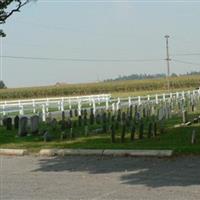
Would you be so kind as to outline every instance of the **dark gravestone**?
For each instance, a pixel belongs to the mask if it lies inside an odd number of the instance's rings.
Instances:
[[[121,139],[121,143],[124,143],[125,139],[126,129],[126,125],[123,121],[122,128]]]
[[[14,121],[14,128],[17,130],[19,127],[19,116],[15,116]]]
[[[78,124],[80,128],[82,125],[82,117],[81,114],[78,118]]]
[[[136,128],[134,124],[132,124],[131,131],[131,141],[134,141],[135,137],[135,134]]]
[[[148,126],[148,138],[151,138],[152,134],[152,123],[150,122]]]
[[[114,123],[112,123],[111,128],[111,142],[114,143],[115,143],[115,133],[116,135],[115,127]]]
[[[66,123],[66,127],[67,129],[71,129],[72,127],[72,121],[69,117]]]
[[[78,110],[76,108],[74,112],[76,118],[77,116],[78,118]]]
[[[57,121],[54,117],[50,123],[51,127],[52,127],[53,131],[55,131],[57,127]]]
[[[107,123],[109,124],[111,120],[111,112],[108,112],[107,117]]]
[[[138,111],[138,107],[136,103],[134,110],[134,118],[136,119]]]
[[[121,110],[119,109],[117,113],[117,120],[120,124],[121,120]]]
[[[28,132],[28,118],[24,116],[20,117],[19,121],[19,125],[18,134],[20,136],[26,136]]]
[[[37,134],[39,131],[39,116],[35,115],[31,117],[30,120],[30,125],[31,133],[33,134]]]
[[[143,121],[141,121],[139,127],[139,139],[143,139],[144,131],[144,126]]]
[[[104,112],[102,117],[103,127],[103,132],[106,133],[107,131],[107,117],[106,112]]]
[[[3,126],[6,127],[7,125],[7,117],[4,117],[3,120]]]
[[[73,111],[71,110],[70,109],[69,114],[70,118],[74,117],[73,116]]]
[[[12,118],[8,117],[7,119],[6,117],[6,130],[12,130]]]
[[[61,120],[59,123],[61,127],[61,130],[64,131],[65,131],[66,127],[66,123],[65,120]]]
[[[62,121],[65,121],[65,113],[66,112],[62,111]]]
[[[129,114],[130,121],[131,120],[133,119],[133,106],[131,104]]]
[[[100,114],[97,114],[96,117],[96,123],[99,124],[101,123],[101,118]]]
[[[84,126],[87,126],[88,122],[87,115],[84,114],[84,120],[83,118],[84,123]]]
[[[93,109],[91,109],[90,112],[90,124],[93,125],[94,123],[94,116]]]
[[[124,111],[122,114],[122,122],[125,122],[126,120],[126,113]]]
[[[153,135],[156,136],[157,136],[157,123],[155,121],[153,124]]]
[[[143,118],[147,117],[146,116],[146,110],[147,109],[143,108]]]

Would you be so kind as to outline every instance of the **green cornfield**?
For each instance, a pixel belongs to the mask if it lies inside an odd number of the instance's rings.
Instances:
[[[124,81],[103,82],[95,83],[73,84],[69,84],[54,86],[38,87],[20,88],[0,89],[0,100],[11,99],[34,98],[46,97],[65,96],[83,95],[96,94],[104,93],[131,92],[148,91],[165,90],[167,84],[165,78],[161,79],[136,80]],[[182,76],[178,77],[170,78],[170,88],[173,89],[192,88],[196,88],[200,86],[200,76],[194,75],[196,76]]]

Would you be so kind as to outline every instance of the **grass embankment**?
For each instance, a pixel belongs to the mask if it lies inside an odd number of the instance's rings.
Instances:
[[[117,134],[117,139],[116,143],[111,143],[110,134],[95,134],[88,136],[83,136],[82,129],[77,129],[76,133],[78,137],[74,139],[68,139],[64,141],[60,141],[60,131],[58,130],[54,132],[53,136],[55,137],[53,141],[49,142],[43,142],[42,136],[38,136],[16,137],[17,131],[7,131],[2,126],[0,129],[0,148],[25,148],[33,152],[37,152],[43,148],[72,148],[95,149],[171,149],[180,154],[184,153],[185,154],[200,154],[200,124],[195,124],[189,127],[174,128],[174,125],[181,122],[180,117],[174,117],[169,120],[165,121],[165,129],[164,134],[160,135],[160,134],[155,137],[148,139],[147,134],[148,129],[147,127],[147,123],[145,124],[144,139],[135,139],[134,141],[130,141],[130,134],[127,130],[125,143],[120,143],[120,129]],[[193,129],[196,129],[196,134],[197,144],[191,144],[191,137]],[[198,114],[189,115],[191,120]],[[137,126],[136,138],[138,134],[138,128]],[[97,126],[92,127],[97,129]],[[92,130],[91,126],[89,130]]]
[[[127,96],[127,94],[132,95],[145,94],[153,92],[154,93],[167,91],[166,88],[166,78],[160,79],[136,80],[124,81],[102,82],[98,83],[76,84],[69,84],[57,86],[38,87],[22,88],[4,89],[0,90],[0,100],[11,99],[35,98],[46,97],[64,96],[81,95],[95,94],[108,93],[114,94],[116,96]],[[179,77],[171,78],[170,79],[171,90],[177,90],[190,89],[190,88],[194,89],[200,85],[200,76],[194,75],[196,76],[183,76]]]

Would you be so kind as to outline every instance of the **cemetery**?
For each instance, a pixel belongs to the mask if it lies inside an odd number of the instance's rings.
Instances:
[[[33,112],[25,115],[20,109],[18,113],[14,112],[2,113],[0,123],[0,144],[1,148],[24,148],[34,152],[38,151],[42,148],[70,148],[93,149],[171,149],[178,153],[200,153],[200,90],[186,91],[159,95],[155,95],[121,98],[105,98],[104,101],[93,100],[84,104],[79,101],[72,106],[67,105],[61,102],[60,106],[57,111],[50,112],[47,106],[40,110],[30,108]]]

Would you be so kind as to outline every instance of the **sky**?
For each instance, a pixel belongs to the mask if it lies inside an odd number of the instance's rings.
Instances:
[[[190,62],[195,64],[189,64],[172,61],[170,63],[170,69],[171,73],[184,73],[196,70],[200,72],[200,28],[199,24],[200,18],[200,1],[147,1],[115,0],[111,1],[95,0],[91,1],[87,0],[75,0],[71,1],[63,0],[40,0],[25,6],[20,13],[15,13],[2,27],[7,36],[1,40],[2,50],[1,54],[4,56],[25,57],[42,58],[55,58],[58,60],[26,59],[19,59],[1,57],[2,69],[2,76],[3,80],[8,87],[24,87],[46,85],[52,85],[57,82],[74,83],[101,81],[105,79],[118,77],[120,75],[128,75],[138,73],[145,73],[149,74],[158,73],[166,73],[166,59],[165,34],[170,35],[169,42],[170,57],[175,60]],[[198,54],[196,55],[182,55],[180,54]]]

